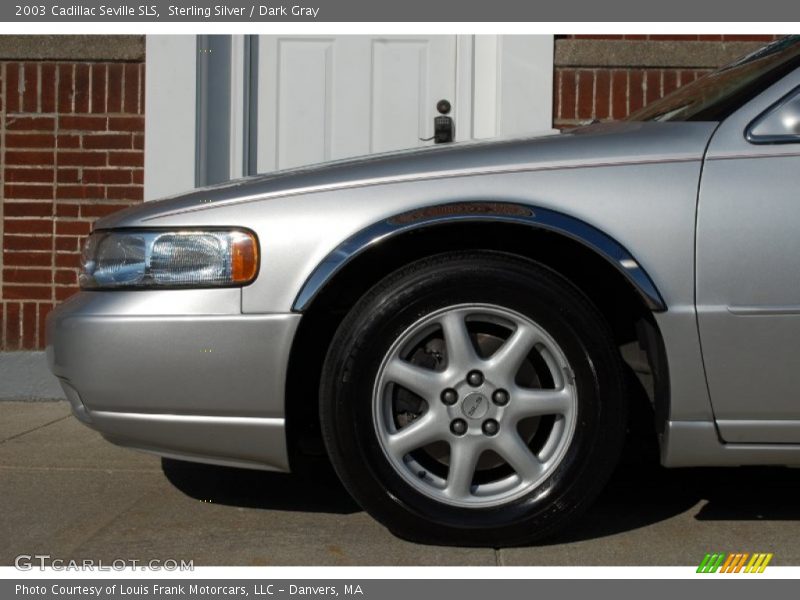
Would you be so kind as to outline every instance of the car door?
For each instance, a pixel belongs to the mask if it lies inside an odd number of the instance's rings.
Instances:
[[[725,442],[766,443],[800,443],[800,126],[800,74],[797,70],[756,97],[723,122],[710,142],[700,184],[697,221],[696,296],[699,329],[710,396],[719,432]]]

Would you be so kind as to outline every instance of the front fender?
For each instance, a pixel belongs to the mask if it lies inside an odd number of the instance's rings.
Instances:
[[[349,237],[328,254],[307,279],[294,301],[292,311],[303,312],[318,294],[344,266],[364,251],[390,238],[410,231],[440,224],[466,221],[475,222],[502,222],[520,224],[559,233],[581,243],[601,256],[622,274],[634,288],[651,311],[658,312],[666,310],[666,304],[649,275],[627,249],[610,236],[577,218],[552,210],[514,203],[474,201],[439,204],[404,212],[382,220],[362,229]]]

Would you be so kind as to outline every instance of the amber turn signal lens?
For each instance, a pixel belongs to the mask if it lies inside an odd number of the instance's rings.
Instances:
[[[248,283],[254,279],[258,270],[258,245],[254,235],[248,232],[236,232],[231,245],[231,278],[233,283]]]

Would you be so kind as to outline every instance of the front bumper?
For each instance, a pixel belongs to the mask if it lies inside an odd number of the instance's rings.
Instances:
[[[227,465],[288,471],[289,467],[285,435],[284,410],[285,384],[290,348],[301,315],[293,314],[241,315],[241,292],[237,289],[208,290],[82,292],[61,305],[49,316],[47,326],[47,352],[50,369],[60,380],[76,417],[116,444],[176,458]]]

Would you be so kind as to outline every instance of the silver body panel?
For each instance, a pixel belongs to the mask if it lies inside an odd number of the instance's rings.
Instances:
[[[48,322],[48,358],[52,372],[59,377],[78,417],[116,443],[185,458],[284,470],[289,469],[284,434],[284,384],[291,342],[301,316],[296,314],[242,315],[240,289],[208,290],[112,292],[84,292],[63,303]]]
[[[263,259],[258,280],[243,290],[243,312],[289,312],[305,281],[328,254],[348,238],[378,222],[413,209],[452,202],[505,201],[554,210],[592,225],[629,249],[654,282],[668,306],[693,302],[693,273],[684,266],[692,262],[696,189],[705,145],[715,125],[707,123],[598,125],[588,132],[505,142],[456,144],[450,147],[351,161],[200,190],[184,196],[123,211],[98,222],[96,228],[158,226],[244,225],[255,231],[262,243]],[[659,241],[665,229],[672,235]]]
[[[780,89],[770,89],[726,121],[717,133],[718,123],[633,123],[598,125],[558,136],[487,143],[468,143],[328,164],[203,189],[117,213],[98,222],[95,228],[233,226],[250,228],[260,239],[262,260],[257,281],[239,290],[84,293],[57,309],[50,320],[49,349],[54,370],[79,396],[76,413],[117,443],[195,460],[288,469],[284,428],[286,370],[293,336],[306,305],[344,261],[393,233],[385,224],[410,211],[456,203],[499,203],[563,217],[564,232],[592,247],[586,231],[596,230],[622,250],[616,260],[641,271],[629,279],[636,286],[653,288],[651,308],[663,339],[669,371],[668,425],[660,440],[664,465],[800,464],[800,436],[793,433],[800,420],[800,405],[788,397],[761,402],[767,413],[752,406],[733,387],[750,390],[741,371],[749,358],[735,355],[736,336],[746,336],[766,357],[757,364],[771,374],[791,366],[793,355],[776,364],[775,357],[789,350],[795,318],[800,320],[800,276],[788,283],[769,278],[790,266],[799,242],[789,234],[799,215],[789,200],[799,186],[795,146],[781,145],[777,164],[755,163],[751,152],[776,153],[774,146],[748,144],[743,133],[751,121],[783,95]],[[748,173],[756,173],[772,189],[778,211],[762,230],[747,230],[759,216]],[[758,317],[737,315],[735,311],[771,307],[784,307],[760,334]],[[756,253],[736,252],[727,236],[732,229],[742,234]],[[783,396],[800,370],[795,368],[774,388]],[[747,431],[771,431],[750,444]],[[731,285],[751,275],[760,284]],[[757,239],[775,236],[782,247]],[[768,258],[783,252],[786,257],[769,264]]]
[[[743,133],[765,111],[800,84],[800,73],[795,72],[773,86],[724,122],[711,140],[700,186],[697,240],[697,298],[698,320],[712,405],[721,438],[727,442],[799,444],[800,438],[800,364],[796,341],[800,338],[800,214],[800,143],[752,144]]]

